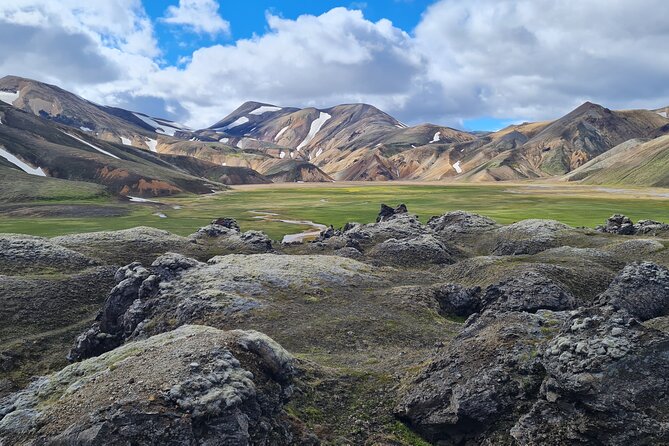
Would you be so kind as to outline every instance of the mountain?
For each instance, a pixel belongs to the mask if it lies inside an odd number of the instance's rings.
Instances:
[[[47,120],[22,111],[6,104],[0,104],[0,157],[3,166],[28,173],[37,177],[49,177],[100,184],[115,195],[158,196],[185,192],[196,193],[210,193],[212,189],[221,189],[226,187],[219,183],[195,176],[169,163],[148,151],[120,144],[111,143],[93,138],[86,132],[76,130],[51,120]]]
[[[132,146],[155,154],[153,158],[182,173],[222,183],[328,181],[446,180],[464,182],[503,181],[553,177],[559,177],[575,170],[620,144],[636,139],[650,140],[669,133],[669,109],[613,111],[588,101],[557,120],[513,125],[494,133],[471,133],[433,124],[423,124],[409,127],[374,106],[366,104],[345,104],[323,109],[286,107],[258,102],[246,102],[230,114],[206,129],[193,130],[174,122],[123,109],[98,105],[52,85],[12,76],[0,79],[0,100],[55,124],[72,128],[80,137],[102,139],[115,146]]]
[[[217,140],[247,147],[255,141],[261,145],[261,150],[274,156],[277,150],[280,158],[301,159],[312,163],[337,180],[389,180],[398,179],[397,171],[389,160],[392,155],[421,146],[446,144],[476,140],[476,135],[446,127],[428,124],[413,127],[409,127],[373,106],[366,104],[347,104],[324,109],[308,108],[304,109],[288,108],[257,102],[247,102],[205,131],[199,131],[198,135],[208,138],[215,138],[215,134],[219,135]],[[276,147],[282,147],[287,150],[281,150]]]
[[[118,108],[103,106],[93,103],[56,86],[15,76],[7,76],[0,79],[0,100],[26,112],[75,128],[105,141],[148,149],[155,152],[159,137],[172,136],[188,129],[183,125],[159,118],[153,118],[141,113],[133,112]]]
[[[625,185],[669,187],[669,135],[649,140],[633,139],[617,146],[580,167],[563,178],[568,181],[579,181],[586,184]]]
[[[669,132],[669,119],[653,111],[647,110],[613,111],[596,104],[586,102],[560,119],[546,123],[531,123],[511,127],[492,134],[481,139],[489,142],[475,150],[480,158],[487,159],[464,175],[462,179],[474,181],[489,180],[497,181],[547,177],[566,174],[625,141],[637,138],[652,138]]]

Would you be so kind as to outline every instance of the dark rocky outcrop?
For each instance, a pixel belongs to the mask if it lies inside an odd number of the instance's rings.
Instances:
[[[541,309],[558,311],[572,309],[576,307],[576,301],[569,291],[554,281],[534,271],[528,271],[523,274],[510,278],[488,287],[482,297],[481,308],[485,310],[500,312],[509,311],[524,311],[533,313]]]
[[[616,309],[626,310],[630,314],[642,321],[662,316],[669,315],[669,270],[664,267],[648,262],[630,264],[616,277],[610,286],[599,298],[599,303],[611,305]]]
[[[488,288],[483,297],[482,312],[471,316],[453,343],[437,353],[432,362],[408,385],[395,413],[428,439],[439,445],[482,444],[560,445],[565,444],[663,444],[669,441],[669,402],[663,377],[669,372],[669,335],[641,325],[638,321],[666,315],[669,293],[667,269],[650,263],[627,266],[597,300],[596,305],[568,311],[575,303],[573,298],[560,286],[537,275],[511,279]],[[453,293],[463,293],[462,289],[454,288]]]
[[[481,287],[466,288],[455,284],[444,284],[446,285],[435,286],[434,295],[439,305],[439,312],[443,315],[465,317],[470,315],[479,311],[481,306]]]
[[[616,214],[607,219],[604,225],[597,226],[596,229],[599,232],[623,235],[657,235],[664,232],[664,233],[669,232],[669,224],[662,223],[652,220],[641,220],[635,224],[633,222],[629,217],[620,214]]]
[[[396,216],[402,214],[409,213],[405,204],[401,204],[394,208],[381,203],[381,208],[376,220],[377,223],[390,220]]]
[[[211,224],[201,228],[195,233],[190,236],[191,241],[195,243],[199,241],[205,242],[213,240],[218,245],[232,252],[255,253],[269,252],[273,250],[272,241],[266,234],[260,231],[251,230],[242,233],[238,223],[233,218],[221,218],[213,220]]]

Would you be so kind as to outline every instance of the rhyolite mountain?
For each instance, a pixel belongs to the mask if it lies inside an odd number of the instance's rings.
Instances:
[[[163,160],[175,162],[183,157],[192,157],[206,164],[199,165],[194,161],[176,163],[178,168],[196,176],[206,172],[206,178],[228,184],[271,181],[278,182],[419,180],[425,181],[442,180],[470,182],[536,179],[559,177],[572,172],[615,147],[632,140],[650,140],[669,134],[668,109],[614,111],[588,101],[558,120],[514,125],[496,132],[471,133],[432,124],[425,124],[409,127],[375,107],[365,104],[346,104],[324,109],[284,107],[260,102],[248,102],[206,129],[195,130],[174,122],[118,108],[97,105],[55,86],[13,76],[0,79],[0,100],[59,125],[75,128],[77,132],[115,144],[129,145],[155,154]],[[661,180],[645,180],[630,175],[630,184],[662,184]],[[626,183],[625,177],[615,181]]]

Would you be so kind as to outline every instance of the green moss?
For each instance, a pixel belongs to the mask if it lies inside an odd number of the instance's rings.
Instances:
[[[430,446],[430,443],[424,440],[418,435],[412,431],[405,425],[399,421],[394,423],[391,427],[391,433],[395,436],[397,441],[401,442],[403,445],[412,446]]]

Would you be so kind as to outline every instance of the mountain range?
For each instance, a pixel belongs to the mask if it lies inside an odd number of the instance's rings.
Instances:
[[[118,108],[99,105],[52,85],[14,76],[0,78],[0,172],[5,179],[22,172],[42,177],[41,182],[57,179],[102,185],[109,193],[125,196],[149,197],[180,193],[209,193],[234,184],[282,182],[371,181],[405,180],[470,182],[547,179],[595,184],[669,186],[669,109],[613,111],[589,101],[555,121],[516,124],[496,132],[473,133],[433,124],[408,126],[369,104],[345,104],[325,109],[284,107],[258,102],[248,102],[206,129],[193,129],[176,122]]]

